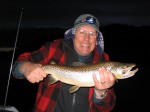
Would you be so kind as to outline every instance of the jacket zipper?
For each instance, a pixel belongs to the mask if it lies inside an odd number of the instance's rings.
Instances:
[[[92,102],[91,102],[89,107],[88,112],[90,112],[92,104]]]
[[[73,112],[74,112],[75,103],[76,99],[76,95],[77,94],[73,93],[73,100],[72,100]]]

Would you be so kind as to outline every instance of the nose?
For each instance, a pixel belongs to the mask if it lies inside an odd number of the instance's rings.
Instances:
[[[86,40],[89,40],[90,38],[90,34],[86,32],[84,36],[85,41]]]

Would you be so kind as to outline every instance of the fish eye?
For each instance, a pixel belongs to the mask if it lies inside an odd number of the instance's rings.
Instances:
[[[122,73],[123,74],[125,74],[127,72],[123,70]]]

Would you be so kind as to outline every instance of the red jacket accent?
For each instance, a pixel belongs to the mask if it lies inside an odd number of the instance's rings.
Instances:
[[[63,44],[62,39],[58,39],[60,40],[56,40],[51,43],[47,43],[38,50],[30,53],[24,53],[19,56],[18,61],[30,61],[35,63],[48,64],[49,64],[51,60],[53,60],[57,63],[62,65],[66,63],[65,62],[66,56],[62,48]],[[53,112],[56,105],[59,92],[59,91],[61,87],[61,82],[57,82],[57,83],[51,85],[47,83],[47,78],[45,78],[41,83],[40,81],[39,86],[37,94],[36,102],[33,109],[34,112]],[[103,104],[96,104],[93,102],[93,98],[94,88],[92,87],[90,87],[89,92],[89,112],[110,112],[113,108],[114,107],[116,98],[113,88],[109,89],[108,92],[107,96],[104,100]],[[100,55],[95,48],[94,51],[93,59],[93,63],[98,63],[102,57],[107,61],[109,60],[109,58],[108,54],[104,53],[103,55]]]

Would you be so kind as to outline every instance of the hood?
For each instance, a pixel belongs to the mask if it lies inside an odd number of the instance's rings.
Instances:
[[[97,40],[97,44],[96,45],[98,49],[97,49],[100,54],[103,54],[104,50],[104,41],[102,33],[99,31],[98,33]],[[74,28],[71,28],[67,30],[64,35],[64,40],[74,39],[72,38],[74,38],[75,30]]]

